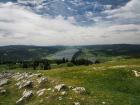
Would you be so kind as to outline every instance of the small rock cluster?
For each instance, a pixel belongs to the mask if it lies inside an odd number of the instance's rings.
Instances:
[[[65,84],[59,84],[54,86],[54,87],[46,89],[44,86],[42,89],[42,85],[47,86],[43,84],[45,84],[49,82],[48,78],[43,76],[42,74],[38,73],[26,73],[28,72],[21,73],[17,72],[19,73],[12,73],[14,72],[10,73],[8,72],[6,77],[6,73],[5,72],[3,77],[1,73],[0,76],[0,94],[4,94],[6,93],[6,89],[4,89],[4,86],[7,85],[10,80],[12,80],[16,81],[16,82],[15,86],[22,91],[23,90],[24,90],[21,96],[16,102],[16,104],[19,104],[27,100],[33,96],[36,95],[39,97],[43,96],[47,91],[58,92],[61,96],[57,98],[60,100],[62,100],[62,96],[64,96],[68,94],[68,91],[72,91],[77,94],[84,94],[86,93],[86,89],[83,87],[78,87],[68,86]],[[74,102],[74,105],[80,105],[80,103],[78,102]]]
[[[140,72],[136,71],[137,70],[132,70],[134,74],[135,77],[140,77]]]
[[[22,102],[27,99],[31,97],[33,94],[32,90],[28,91],[26,89],[23,93],[22,97],[16,102],[17,104]]]

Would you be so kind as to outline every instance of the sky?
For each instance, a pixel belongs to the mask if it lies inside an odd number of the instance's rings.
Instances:
[[[140,0],[82,0],[26,0],[0,0],[0,46],[7,45],[38,45],[42,46],[57,45],[84,45],[105,44],[140,44]]]

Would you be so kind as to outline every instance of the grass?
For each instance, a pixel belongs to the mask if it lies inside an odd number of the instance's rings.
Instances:
[[[59,92],[55,92],[47,91],[45,95],[41,97],[37,97],[34,95],[31,99],[24,103],[22,104],[25,105],[72,105],[73,102],[79,102],[83,105],[103,105],[103,102],[105,102],[105,105],[140,105],[140,78],[134,76],[132,70],[135,70],[140,71],[140,59],[130,59],[128,60],[117,60],[112,62],[108,62],[103,64],[87,66],[69,67],[55,69],[47,71],[39,71],[51,80],[55,81],[54,83],[50,83],[43,86],[46,88],[50,88],[49,87],[53,88],[56,84],[64,83],[68,85],[75,86],[82,86],[86,88],[87,92],[86,94],[82,95],[75,94],[73,91],[68,91],[68,94],[64,96],[59,95],[61,94]],[[0,105],[14,105],[17,100],[21,95],[21,92],[24,90],[19,90],[15,87],[14,82],[10,82],[7,86],[4,87],[8,89],[8,93],[4,96],[0,95]],[[57,98],[61,96],[62,100],[60,100]],[[19,71],[21,70],[16,70]]]

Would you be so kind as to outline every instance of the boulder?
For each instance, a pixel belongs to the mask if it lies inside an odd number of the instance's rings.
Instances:
[[[45,93],[46,89],[42,89],[38,91],[37,90],[37,95],[40,96],[41,96]]]
[[[68,86],[69,89],[73,89],[75,87],[71,86]]]
[[[16,73],[13,77],[14,79],[18,81],[29,78],[29,74],[25,72],[26,73],[23,73],[19,74],[21,73]]]
[[[38,83],[41,84],[43,84],[49,81],[48,80],[46,77],[42,77],[38,79]]]
[[[46,90],[50,91],[53,89],[49,88]]]
[[[26,87],[30,87],[29,88],[33,87],[33,81],[28,80],[24,80],[24,81],[18,83],[15,85],[19,85],[19,89]]]
[[[1,91],[0,89],[0,94],[5,94],[6,92],[5,88],[4,90],[3,88]]]
[[[58,91],[62,91],[68,89],[68,87],[64,84],[58,84],[60,85],[56,85],[54,89]]]
[[[82,94],[86,93],[86,89],[83,87],[77,87],[73,89],[72,89],[75,93]]]
[[[67,92],[66,91],[62,91],[61,94],[63,96],[67,94]]]
[[[33,74],[30,73],[29,78],[36,77],[41,77],[43,75],[41,73]]]
[[[58,97],[58,101],[59,99],[61,102],[62,98],[63,97]]]
[[[8,83],[9,79],[1,79],[0,82],[0,86],[6,85]]]
[[[31,89],[30,91],[25,90],[23,93],[23,95],[16,103],[18,104],[31,97],[32,95],[33,97],[33,93]]]
[[[80,105],[80,103],[79,102],[75,102],[72,104],[76,105]]]
[[[140,77],[140,72],[139,72],[135,70],[133,70],[133,72],[135,76],[136,77]]]
[[[0,87],[0,94],[5,94],[6,92],[6,90],[2,87]]]
[[[107,103],[103,101],[102,104],[105,105]]]

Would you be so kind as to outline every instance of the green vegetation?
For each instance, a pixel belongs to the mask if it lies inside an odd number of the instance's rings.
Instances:
[[[72,105],[73,102],[79,102],[83,105],[140,105],[140,77],[135,77],[134,72],[133,74],[132,70],[140,71],[140,59],[124,59],[120,60],[116,60],[95,65],[85,66],[80,66],[68,67],[58,68],[46,71],[40,70],[41,71],[30,70],[27,72],[38,72],[49,78],[49,81],[54,81],[43,86],[43,88],[52,88],[57,84],[65,83],[66,85],[71,86],[81,86],[86,88],[87,93],[82,95],[71,92],[73,91],[68,91],[67,95],[62,96],[62,100],[59,100],[60,94],[61,93],[48,91],[47,90],[46,94],[41,97],[38,98],[38,97],[34,95],[31,99],[28,100],[22,105]],[[15,103],[21,96],[23,90],[19,90],[14,84],[15,84],[13,81],[8,83],[5,87],[8,91],[5,95],[0,95],[0,105],[14,105]],[[24,70],[14,70],[20,72],[24,72]]]

